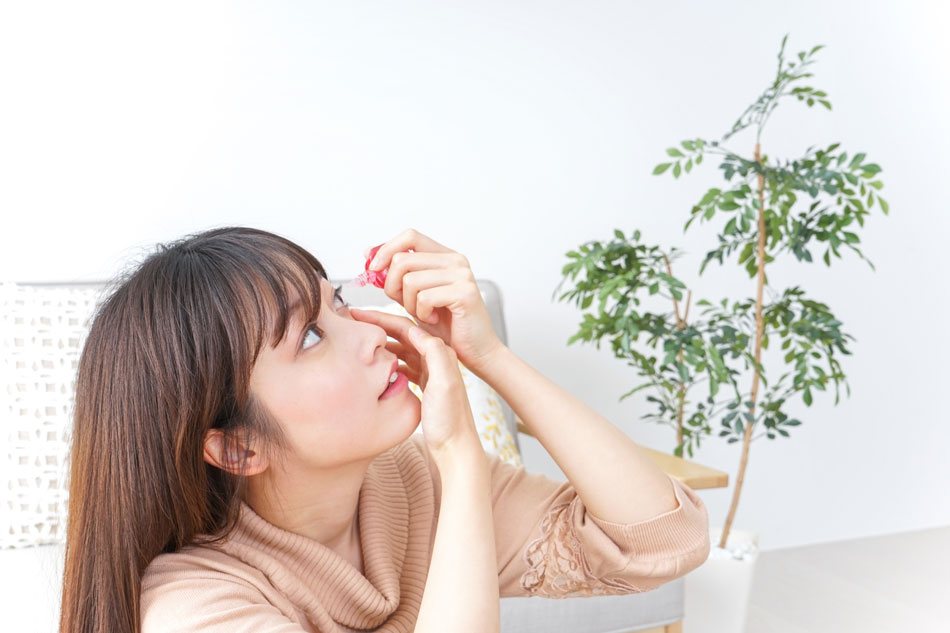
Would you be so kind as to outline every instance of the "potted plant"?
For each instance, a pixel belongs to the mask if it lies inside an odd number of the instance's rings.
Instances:
[[[666,150],[669,160],[656,166],[653,174],[687,175],[709,155],[718,158],[724,185],[708,189],[692,208],[684,232],[694,220],[720,222],[716,247],[706,253],[698,272],[738,250],[738,261],[755,281],[755,296],[743,300],[697,301],[699,315],[689,316],[692,291],[673,274],[672,263],[683,254],[672,248],[667,251],[640,243],[641,232],[635,229],[629,239],[618,229],[610,242],[590,241],[569,252],[555,296],[569,278],[574,286],[557,299],[573,301],[585,312],[578,331],[567,342],[609,340],[616,357],[628,360],[644,380],[620,397],[621,401],[642,389],[653,388],[646,398],[656,409],[641,417],[671,426],[676,432],[675,456],[691,456],[718,421],[718,436],[742,446],[729,512],[722,527],[712,529],[713,548],[708,562],[686,577],[686,625],[692,618],[703,623],[705,631],[742,630],[759,542],[757,533],[732,531],[752,442],[761,438],[791,437],[789,431],[802,423],[783,411],[788,400],[800,396],[807,407],[812,405],[814,393],[834,384],[837,405],[842,382],[851,395],[837,356],[851,354],[846,345],[853,337],[843,332],[831,309],[796,285],[778,292],[769,286],[765,266],[787,251],[800,262],[813,262],[812,249],[822,249],[825,266],[846,246],[875,268],[859,250],[857,228],[876,205],[887,215],[888,204],[881,196],[880,166],[867,161],[864,153],[847,154],[836,142],[823,148],[809,147],[802,158],[782,160],[763,154],[760,143],[766,123],[779,104],[793,99],[832,110],[826,93],[805,84],[821,44],[788,60],[785,55],[787,36],[782,40],[775,78],[720,140],[690,139]],[[761,355],[770,343],[781,347],[788,370],[770,383]],[[729,148],[724,143],[745,130],[756,132],[751,158]],[[673,313],[649,311],[640,298],[672,301]],[[731,615],[717,592],[733,593],[735,609]],[[750,385],[745,389],[742,371],[751,369]],[[646,351],[639,351],[633,343],[645,343]],[[699,387],[702,395],[690,396]]]

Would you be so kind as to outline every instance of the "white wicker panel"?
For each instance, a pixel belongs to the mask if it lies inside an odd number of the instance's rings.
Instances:
[[[0,287],[0,386],[0,536],[0,548],[23,547],[63,541],[68,495],[66,476],[76,371],[92,313],[102,290],[102,286],[33,286],[2,283]]]

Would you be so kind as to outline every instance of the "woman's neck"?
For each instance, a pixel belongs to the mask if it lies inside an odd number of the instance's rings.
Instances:
[[[249,479],[248,491],[245,500],[257,514],[277,527],[315,540],[350,560],[360,548],[358,521],[359,494],[370,462],[347,464],[332,471],[303,472],[289,467],[272,473],[270,469]]]

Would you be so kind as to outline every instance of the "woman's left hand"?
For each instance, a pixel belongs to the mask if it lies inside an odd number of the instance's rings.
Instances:
[[[440,338],[454,349],[458,358],[467,368],[476,373],[504,345],[495,332],[467,258],[413,229],[407,229],[379,247],[370,270],[380,271],[389,268],[383,289],[386,295],[401,304],[418,322],[420,328],[432,335]]]

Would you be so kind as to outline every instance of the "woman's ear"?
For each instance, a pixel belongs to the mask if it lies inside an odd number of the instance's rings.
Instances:
[[[268,466],[267,460],[262,454],[240,444],[236,442],[227,442],[223,431],[219,429],[210,429],[206,434],[204,444],[203,455],[204,461],[234,475],[240,475],[241,467],[245,452],[247,454],[246,465],[244,471],[244,476],[250,476],[258,474],[266,470]]]

